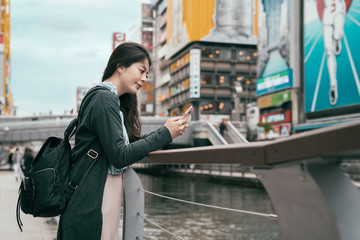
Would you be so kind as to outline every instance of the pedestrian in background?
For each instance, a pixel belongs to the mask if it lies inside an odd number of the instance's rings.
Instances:
[[[90,240],[118,240],[123,182],[123,173],[129,165],[142,159],[150,152],[166,146],[176,137],[183,134],[188,125],[188,117],[184,119],[177,117],[171,118],[159,129],[142,137],[140,136],[141,126],[139,117],[136,92],[147,82],[151,62],[150,57],[146,49],[140,44],[127,42],[121,44],[115,49],[110,57],[102,78],[102,82],[84,99],[82,109],[79,113],[79,121],[75,137],[75,145],[72,152],[75,163],[73,167],[73,173],[81,164],[80,160],[88,160],[79,158],[81,153],[86,152],[94,139],[99,139],[103,152],[89,168],[83,177],[77,188],[68,202],[67,207],[60,218],[57,240],[85,239]]]
[[[13,169],[13,155],[15,152],[16,148],[14,147],[10,149],[7,161],[9,165],[9,168],[10,170]]]
[[[222,136],[224,136],[226,129],[227,131],[227,126],[226,119],[222,119],[222,121],[220,123],[219,127],[219,131]]]
[[[19,147],[16,147],[15,151],[12,156],[13,168],[16,181],[17,182],[22,178],[23,174],[23,173],[21,169],[21,163],[23,160],[23,156],[24,156]]]
[[[25,148],[24,155],[24,162],[22,166],[22,170],[25,176],[31,169],[32,162],[34,158],[34,157],[32,149],[28,146]]]

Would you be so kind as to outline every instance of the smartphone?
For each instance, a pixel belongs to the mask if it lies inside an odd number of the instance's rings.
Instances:
[[[194,110],[194,109],[191,105],[186,111],[180,118],[181,119],[182,119],[190,115],[189,121],[190,121],[191,115]]]

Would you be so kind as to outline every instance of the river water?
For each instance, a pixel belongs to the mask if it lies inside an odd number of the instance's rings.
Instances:
[[[170,200],[145,193],[145,217],[178,236],[184,239],[206,239],[233,240],[237,239],[244,240],[274,240],[280,238],[279,227],[277,221],[266,217],[250,215],[242,213],[214,209]],[[191,179],[187,177],[181,177],[158,176],[143,174],[138,174],[145,190],[180,199],[229,208],[245,210],[264,213],[275,213],[270,200],[265,190],[258,188],[245,187],[233,184],[219,183],[204,179]],[[145,220],[144,235],[144,239],[158,240],[165,239],[177,239]]]

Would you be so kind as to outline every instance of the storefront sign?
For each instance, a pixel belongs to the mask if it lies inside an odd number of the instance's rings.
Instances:
[[[291,111],[289,110],[287,110],[285,111],[273,113],[264,114],[259,116],[259,122],[267,122],[273,124],[283,123],[287,122],[291,122]]]

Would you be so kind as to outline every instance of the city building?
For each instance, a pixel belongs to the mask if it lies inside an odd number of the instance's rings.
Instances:
[[[0,79],[2,79],[0,86],[0,115],[11,115],[15,114],[15,109],[13,103],[11,88],[10,81],[11,64],[10,57],[10,0],[5,0],[0,3],[1,10],[0,15],[1,13],[0,30]]]
[[[252,1],[205,1],[175,0],[171,1],[159,0],[152,2],[155,21],[154,34],[154,59],[156,115],[163,116],[177,116],[183,113],[192,104],[195,109],[193,119],[211,119],[229,118],[233,120],[245,120],[247,103],[255,101],[257,46],[255,6]]]
[[[150,55],[152,60],[154,59],[153,52],[153,30],[154,32],[153,24],[154,18],[153,20],[151,4],[142,3],[142,10],[141,8],[142,14],[141,23],[133,26],[130,30],[128,36],[127,41],[131,41],[139,43],[143,45],[148,51]],[[149,77],[145,84],[143,85],[138,94],[139,108],[141,115],[146,116],[153,116],[154,114],[154,71],[154,64],[152,64],[150,71]]]

